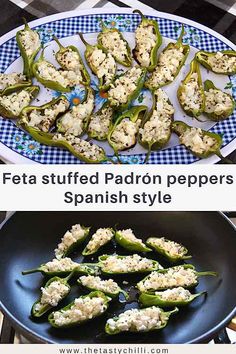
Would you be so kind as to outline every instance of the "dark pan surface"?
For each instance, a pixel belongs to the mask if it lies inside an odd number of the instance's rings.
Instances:
[[[3,311],[8,314],[17,326],[34,341],[65,343],[170,343],[203,342],[209,340],[219,329],[227,324],[235,313],[236,293],[235,281],[236,267],[235,251],[236,247],[236,232],[232,225],[222,214],[214,212],[17,212],[6,223],[0,231],[1,244],[0,249],[0,299]],[[36,322],[32,321],[29,314],[32,304],[38,296],[43,277],[39,273],[26,276],[21,275],[22,270],[33,268],[53,258],[53,250],[66,230],[76,223],[93,226],[93,230],[99,227],[113,226],[118,223],[119,227],[132,228],[137,235],[145,239],[149,236],[165,236],[182,243],[188,248],[193,257],[192,263],[196,266],[197,270],[213,270],[219,272],[220,277],[202,277],[196,291],[208,290],[208,296],[199,298],[187,308],[172,317],[167,328],[160,332],[154,332],[147,334],[125,334],[109,337],[103,333],[104,325],[108,316],[112,316],[120,311],[137,305],[135,301],[135,291],[131,291],[134,302],[127,304],[114,302],[106,315],[74,329],[66,330],[56,330],[51,328],[46,320]],[[82,290],[75,286],[70,297],[62,305],[68,303],[75,297],[82,293]],[[124,289],[143,277],[129,279],[128,286],[123,284],[124,277],[117,280]],[[114,246],[110,246],[106,252],[114,252]],[[149,258],[159,258],[153,254],[148,254]],[[83,260],[75,255],[74,260]],[[168,265],[162,262],[164,266]],[[115,250],[120,253],[119,249]]]

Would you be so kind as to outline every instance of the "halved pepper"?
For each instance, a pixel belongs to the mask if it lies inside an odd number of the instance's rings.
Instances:
[[[55,255],[57,259],[60,259],[66,257],[79,247],[87,238],[89,234],[90,228],[91,227],[86,227],[82,225],[78,224],[71,226],[71,230],[66,231],[60,242],[55,250]]]
[[[99,265],[103,274],[112,275],[127,274],[144,273],[148,273],[160,269],[161,265],[157,261],[150,259],[142,257],[136,254],[130,256],[110,255],[103,255],[99,257]]]
[[[160,89],[158,89],[152,92],[153,99],[153,103],[151,111],[147,114],[143,121],[139,130],[139,143],[143,146],[148,150],[144,163],[148,161],[151,151],[155,151],[160,149],[164,147],[169,141],[171,136],[172,130],[171,126],[174,118],[174,108],[165,92]]]
[[[177,313],[179,311],[177,307],[171,311],[166,312],[162,309],[156,306],[151,306],[153,307],[142,309],[134,309],[128,310],[113,318],[108,320],[105,327],[105,332],[109,335],[113,335],[118,334],[122,332],[140,333],[144,333],[163,329],[167,326],[170,315]],[[143,316],[144,322],[142,326],[140,324],[140,320]]]
[[[190,303],[200,296],[205,295],[207,291],[199,292],[201,293],[192,294],[186,289],[179,287],[180,288],[175,288],[153,293],[141,293],[139,297],[139,302],[140,302],[142,306],[146,307],[153,306],[159,306],[163,308],[168,307],[173,307],[177,306],[180,307],[189,305]],[[181,288],[181,292],[186,292],[187,296],[176,300],[171,299],[171,300],[167,297],[163,297],[163,296],[167,291],[169,295],[169,293],[175,291],[175,292],[179,290]]]
[[[32,86],[32,82],[26,78],[26,76],[22,74],[13,72],[14,73],[0,73],[0,95],[7,95],[12,93],[23,89],[29,86]]]
[[[68,328],[77,326],[83,323],[93,319],[103,314],[108,308],[111,298],[107,296],[103,293],[99,291],[95,291],[88,294],[89,295],[82,296],[75,300],[71,303],[63,308],[57,311],[53,312],[49,315],[48,320],[51,325],[56,328]],[[92,307],[89,301],[94,299],[96,299],[93,305],[91,301]],[[70,314],[74,315],[70,318]],[[80,309],[80,304],[82,306]]]
[[[99,251],[101,247],[105,246],[106,244],[112,240],[115,234],[114,230],[111,228],[99,228],[92,236],[85,248],[82,252],[82,255],[86,256],[91,255]]]
[[[233,98],[230,94],[226,93],[219,89],[215,87],[214,83],[210,80],[206,80],[204,83],[205,97],[205,109],[204,113],[207,115],[210,120],[216,121],[220,121],[224,120],[230,116],[233,112],[235,108],[235,102]]]
[[[42,46],[41,42],[40,37],[37,31],[31,29],[25,19],[23,18],[25,25],[24,29],[23,30],[19,30],[16,34],[16,39],[24,64],[24,68],[23,72],[25,76],[29,79],[33,77],[33,72],[32,68],[34,61],[35,58]]]
[[[147,239],[146,243],[149,247],[153,248],[156,252],[164,256],[169,262],[173,263],[177,262],[181,260],[184,260],[192,258],[192,256],[188,255],[188,251],[187,248],[180,244],[176,242],[167,239],[163,237],[161,238],[153,237],[151,237]]]
[[[134,66],[123,73],[116,78],[109,89],[107,94],[108,100],[111,106],[115,109],[121,111],[127,110],[133,100],[135,100],[139,94],[143,86],[145,80],[146,74],[146,69],[138,66]]]
[[[131,66],[132,62],[131,50],[128,43],[125,39],[120,31],[116,28],[110,28],[106,27],[103,21],[101,21],[101,27],[102,31],[98,34],[97,41],[100,47],[112,54],[116,61],[117,62],[124,66],[129,67]]]
[[[105,102],[99,110],[91,115],[89,121],[87,131],[88,134],[91,138],[102,141],[107,139],[107,136],[112,126],[113,119],[114,115],[114,111],[112,107],[110,107],[109,103]]]
[[[32,307],[31,312],[32,317],[38,318],[42,316],[53,308],[57,306],[70,292],[71,288],[68,282],[73,275],[73,271],[66,278],[61,278],[56,276],[48,280],[44,287],[42,288],[41,289],[41,295],[39,299],[34,303]],[[44,293],[49,293],[50,294],[50,298],[44,296]]]
[[[141,293],[146,292],[155,292],[155,291],[171,289],[177,287],[182,287],[188,289],[194,288],[199,284],[198,278],[201,276],[218,276],[218,272],[210,271],[197,272],[194,266],[190,264],[185,264],[183,265],[177,266],[165,269],[158,270],[150,274],[140,281],[136,286]]]
[[[111,54],[99,45],[91,45],[85,41],[84,37],[80,32],[79,35],[86,48],[85,53],[85,58],[89,67],[94,74],[98,77],[99,83],[99,89],[103,91],[108,90],[112,83],[115,78],[116,70],[117,66],[115,60]]]
[[[197,119],[204,112],[205,106],[205,99],[204,90],[202,82],[199,64],[194,58],[190,64],[190,70],[186,77],[181,83],[177,91],[177,97],[182,108],[187,115],[195,117]]]
[[[143,106],[134,106],[130,109],[124,113],[119,116],[114,124],[111,128],[107,138],[108,142],[113,149],[116,156],[118,156],[119,151],[123,151],[132,148],[137,142],[137,138],[139,130],[139,126],[141,125],[143,118],[147,110],[147,106],[141,105]]]
[[[24,109],[24,108],[28,106],[32,100],[36,97],[39,92],[39,86],[30,86],[25,88],[24,88],[15,92],[5,95],[0,96],[0,115],[5,118],[11,118],[9,119],[16,118],[14,119],[19,118],[19,117]]]
[[[149,19],[144,16],[141,11],[136,9],[132,13],[138,13],[141,17],[141,22],[135,31],[136,35],[136,44],[133,50],[133,56],[140,66],[146,67],[148,71],[153,71],[157,63],[157,52],[162,43],[162,38],[157,21]],[[142,35],[142,31],[144,31],[144,35]]]
[[[126,299],[130,296],[122,289],[120,287],[113,279],[109,279],[103,280],[98,276],[94,276],[88,275],[90,276],[84,276],[80,277],[77,281],[78,284],[83,286],[91,291],[101,291],[108,296],[113,299],[119,297],[119,294],[123,294]]]
[[[65,70],[72,71],[76,72],[77,75],[81,77],[81,84],[85,85],[89,85],[90,83],[90,77],[88,72],[84,64],[78,49],[75,46],[71,45],[64,47],[56,36],[53,36],[54,40],[55,40],[59,47],[59,51],[56,52],[55,57],[60,66]]]
[[[131,229],[127,229],[125,230],[116,230],[115,235],[115,239],[118,244],[122,247],[130,251],[135,252],[148,252],[153,251],[143,243],[142,239],[140,239],[136,237]]]
[[[172,42],[167,45],[160,54],[156,65],[152,74],[146,81],[144,85],[146,87],[153,91],[154,90],[167,85],[174,81],[176,77],[177,77],[187,58],[190,50],[190,46],[186,44],[183,44],[182,40],[185,33],[184,27],[182,24],[182,29],[180,35],[178,39],[175,43]],[[168,68],[168,64],[172,66]]]
[[[221,50],[223,51],[213,52],[201,51],[197,52],[195,56],[196,60],[209,70],[210,70],[217,74],[233,75],[236,74],[236,51],[230,50]]]

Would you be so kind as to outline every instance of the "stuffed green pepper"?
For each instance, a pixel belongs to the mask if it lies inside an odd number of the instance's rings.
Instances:
[[[115,235],[115,239],[118,244],[122,247],[132,252],[150,252],[151,250],[150,248],[146,246],[142,239],[136,237],[132,229],[126,229],[122,230],[116,230]]]
[[[232,75],[236,74],[236,51],[230,50],[225,50],[216,52],[199,51],[195,56],[196,60],[209,70],[210,70],[217,74]]]
[[[92,236],[82,253],[82,255],[86,256],[89,255],[93,254],[99,251],[101,247],[102,247],[112,240],[114,236],[115,233],[113,229],[111,228],[99,228]]]

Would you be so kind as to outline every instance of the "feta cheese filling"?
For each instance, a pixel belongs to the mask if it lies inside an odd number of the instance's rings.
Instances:
[[[58,259],[54,259],[41,266],[40,268],[42,271],[51,272],[70,272],[74,270],[74,269],[78,267],[78,263],[72,261],[71,258],[67,257],[59,260]]]
[[[167,140],[171,133],[171,127],[172,117],[174,113],[174,108],[169,102],[168,97],[164,91],[160,89],[155,91],[156,101],[156,106],[149,120],[144,124],[143,128],[138,129],[141,136],[141,140],[144,142],[149,143],[159,142]]]
[[[181,144],[183,144],[188,148],[195,153],[200,154],[213,150],[215,148],[213,147],[217,145],[217,140],[214,138],[207,135],[204,135],[202,129],[193,127],[190,127],[192,128],[188,129],[180,135],[179,139]]]
[[[78,323],[78,324],[87,320],[93,319],[95,317],[105,312],[107,307],[105,300],[101,297],[93,297],[91,298],[87,296],[83,298],[81,297],[74,300],[74,303],[70,309],[66,310],[57,311],[53,313],[53,320],[57,326],[64,326],[69,324]]]
[[[38,33],[36,31],[30,30],[24,30],[19,32],[19,36],[21,44],[25,51],[27,56],[29,57],[33,55],[39,48],[41,45],[40,37]]]
[[[117,234],[121,234],[125,239],[126,240],[132,243],[135,243],[140,245],[141,246],[146,247],[146,246],[142,241],[142,239],[137,238],[134,234],[132,229],[126,229],[122,230],[117,230],[116,232]]]
[[[41,287],[41,292],[42,292],[40,300],[40,302],[36,303],[35,308],[36,311],[40,311],[45,305],[49,305],[53,307],[56,307],[61,300],[69,293],[70,288],[63,283],[57,280],[52,282],[51,282],[49,286],[45,287]]]
[[[170,47],[165,50],[161,53],[159,57],[157,66],[148,80],[148,82],[150,86],[157,87],[163,86],[168,83],[174,81],[179,69],[182,64],[184,57],[183,48],[181,47]]]
[[[203,99],[198,82],[198,77],[197,73],[192,73],[188,82],[186,83],[181,82],[179,100],[185,111],[196,111],[200,110],[203,103]]]
[[[197,275],[194,269],[188,268],[185,269],[183,266],[175,266],[177,267],[170,268],[164,273],[154,271],[147,277],[138,283],[137,285],[140,292],[145,292],[166,289],[166,288],[183,287],[188,287],[193,285],[197,283]]]
[[[107,243],[113,238],[114,234],[113,230],[112,230],[108,228],[99,228],[92,236],[90,240],[86,246],[87,251],[91,252],[95,251],[99,248]]]
[[[234,104],[230,96],[220,90],[214,89],[210,89],[209,91],[205,91],[205,112],[211,114],[209,113],[213,113],[220,116],[225,113],[232,110]]]
[[[112,318],[107,321],[107,325],[109,326],[110,331],[117,331],[121,332],[128,331],[143,332],[151,330],[160,328],[161,326],[165,324],[168,319],[168,317],[159,307],[153,306],[143,309],[134,309],[128,310],[122,313],[116,318]]]
[[[59,114],[64,113],[69,107],[69,101],[65,98],[61,98],[61,99],[46,108],[38,109],[33,109],[29,111],[24,111],[22,117],[22,121],[26,123],[27,125],[38,129],[44,132],[48,132],[54,123]]]
[[[115,146],[118,151],[125,150],[131,148],[136,143],[136,139],[139,129],[141,122],[140,118],[135,122],[133,122],[127,118],[124,118],[115,128],[112,133],[110,137],[110,139]]]
[[[138,82],[141,77],[142,73],[143,73],[141,68],[137,66],[135,66],[128,70],[121,76],[116,79],[111,85],[111,87],[108,92],[108,99],[113,102],[112,103],[113,105],[118,106],[121,104],[125,104],[128,102],[129,96],[133,94],[137,87]]]
[[[71,230],[66,231],[66,232],[62,238],[56,249],[55,250],[55,255],[57,259],[61,259],[66,251],[70,248],[69,247],[81,239],[86,235],[87,231],[87,229],[82,227],[80,224],[76,224],[72,226]]]
[[[67,48],[67,50],[63,52],[57,52],[56,56],[57,60],[61,66],[65,69],[69,71],[72,71],[76,73],[77,78],[80,82],[83,81],[82,73],[83,67],[79,54],[75,51],[70,48]]]
[[[31,100],[32,100],[32,94],[26,90],[22,90],[8,95],[0,96],[0,105],[13,114],[13,116],[18,117],[23,109],[24,108],[29,105]]]
[[[236,57],[234,56],[230,56],[226,54],[224,54],[220,52],[216,52],[215,55],[211,55],[206,57],[208,63],[216,73],[233,72],[236,70]]]
[[[182,287],[176,287],[178,288],[168,289],[167,290],[160,292],[155,292],[155,295],[159,296],[163,301],[182,301],[184,302],[190,300],[190,299],[192,295],[189,290],[185,289]]]
[[[24,83],[26,80],[26,76],[20,73],[18,73],[12,72],[14,73],[10,73],[4,74],[6,73],[0,73],[0,90],[4,90],[6,88],[10,86],[15,86],[13,85]]]
[[[92,90],[89,90],[88,93],[86,100],[82,103],[72,107],[73,108],[60,118],[59,127],[59,131],[65,133],[66,135],[70,135],[71,134],[75,136],[80,136],[84,131],[86,122],[92,113],[94,106],[95,101],[94,94]]]
[[[119,292],[120,290],[120,288],[118,284],[112,279],[103,280],[98,276],[93,276],[89,275],[87,276],[83,276],[79,278],[82,285],[88,288],[101,291],[105,293],[109,293],[114,294]]]
[[[104,53],[104,51],[96,47],[95,47],[91,54],[89,55],[88,60],[91,66],[95,68],[97,77],[100,79],[103,79],[103,85],[107,86],[111,83],[114,77],[116,70],[116,64],[115,60],[111,54],[109,53]]]
[[[107,106],[107,107],[102,108],[100,112],[97,112],[92,115],[88,126],[88,133],[93,137],[97,137],[100,139],[106,139],[107,136],[112,122],[113,115],[113,111],[111,107]]]
[[[160,238],[152,237],[148,239],[148,242],[150,245],[159,247],[169,255],[169,256],[174,257],[181,257],[185,255],[186,251],[185,247],[173,241],[165,239],[164,237]]]
[[[103,32],[100,38],[102,46],[118,60],[116,61],[125,61],[127,56],[129,55],[127,49],[127,45],[125,40],[123,40],[118,31],[108,31],[107,32]]]
[[[135,32],[135,36],[136,44],[135,51],[137,59],[141,66],[146,67],[150,66],[151,60],[151,52],[154,47],[155,47],[157,40],[157,35],[155,32],[154,26],[150,24],[145,24],[141,23],[137,28]]]
[[[135,272],[139,272],[146,271],[153,268],[153,260],[139,256],[138,254],[132,254],[134,255],[126,256],[121,258],[115,255],[108,256],[106,259],[101,261],[102,265],[102,270],[105,272],[124,273]]]

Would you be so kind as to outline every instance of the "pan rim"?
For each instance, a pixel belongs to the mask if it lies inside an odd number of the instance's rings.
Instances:
[[[52,344],[63,345],[68,343],[61,344],[55,341],[50,340],[42,335],[40,335],[33,330],[30,329],[13,316],[10,311],[5,307],[0,299],[0,309],[10,322],[13,325],[15,325],[17,330],[28,339],[32,340],[36,340],[42,344]],[[223,328],[227,326],[227,325],[236,314],[236,303],[235,306],[231,312],[219,323],[208,331],[201,335],[195,338],[190,341],[183,343],[177,343],[180,344],[193,344],[204,343],[205,341],[213,339],[213,336]],[[212,211],[212,212],[221,216],[234,230],[236,233],[236,225],[221,211]],[[0,230],[5,223],[17,212],[15,211],[10,215],[6,218],[0,226]],[[139,344],[145,344],[144,342]]]

